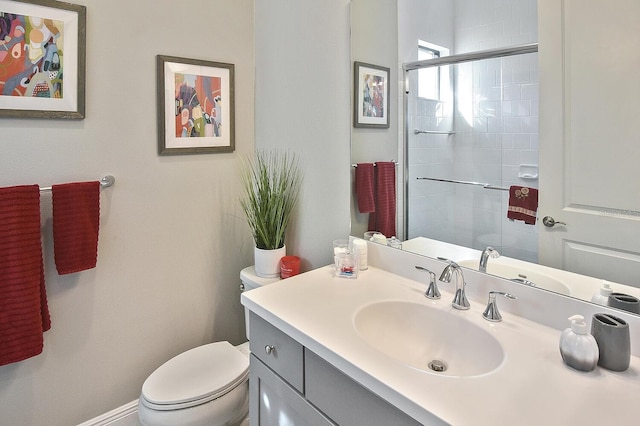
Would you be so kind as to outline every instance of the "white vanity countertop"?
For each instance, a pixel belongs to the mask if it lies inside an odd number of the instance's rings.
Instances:
[[[585,425],[594,424],[637,425],[640,420],[640,412],[637,407],[640,390],[640,359],[632,356],[631,367],[621,374],[598,368],[588,373],[573,370],[562,362],[558,347],[560,332],[508,313],[503,313],[503,321],[498,323],[487,322],[480,316],[485,304],[471,300],[471,310],[459,312],[451,307],[452,294],[442,290],[442,299],[432,302],[423,296],[426,285],[373,267],[361,273],[357,279],[334,278],[331,265],[242,294],[242,304],[268,321],[369,389],[424,424],[445,422],[456,425]],[[355,314],[365,305],[384,300],[405,301],[424,304],[462,316],[492,334],[502,345],[505,351],[505,361],[491,374],[466,378],[454,378],[421,371],[405,365],[374,349],[359,336],[353,324]],[[512,301],[498,300],[504,304]]]

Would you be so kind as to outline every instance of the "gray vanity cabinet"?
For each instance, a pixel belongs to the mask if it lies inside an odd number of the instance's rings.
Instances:
[[[250,426],[309,425],[369,426],[373,425],[416,426],[421,424],[345,375],[323,359],[254,313],[250,317]]]
[[[308,402],[304,396],[304,347],[290,337],[255,314],[251,312],[250,317],[250,416],[250,426],[308,425],[313,426],[329,426],[334,424]]]

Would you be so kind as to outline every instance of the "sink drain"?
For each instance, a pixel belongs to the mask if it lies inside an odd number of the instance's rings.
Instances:
[[[434,360],[430,362],[429,361],[428,368],[431,370],[435,372],[443,372],[447,370],[447,364],[442,361],[438,360]]]

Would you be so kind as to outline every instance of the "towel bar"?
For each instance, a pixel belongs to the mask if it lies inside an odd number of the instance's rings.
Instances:
[[[417,177],[416,180],[428,180],[442,182],[461,184],[472,185],[477,186],[481,186],[485,189],[499,190],[504,191],[509,191],[509,188],[505,188],[497,186],[492,185],[487,183],[475,182],[471,181],[453,180],[433,178],[423,177]]]
[[[391,160],[391,162],[393,162],[396,166],[396,168],[398,164],[395,160]],[[354,163],[355,164],[350,165],[354,168],[357,168],[358,166],[358,165]],[[373,163],[374,166],[376,166],[376,163]]]
[[[115,182],[115,177],[111,175],[106,175],[100,180],[101,188],[102,189],[108,188],[108,187],[112,186]],[[40,187],[40,192],[50,192],[52,191],[52,187],[42,187],[41,189]]]

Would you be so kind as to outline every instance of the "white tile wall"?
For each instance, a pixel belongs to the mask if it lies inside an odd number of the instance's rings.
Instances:
[[[454,111],[448,103],[413,99],[409,105],[410,134],[415,127],[426,130],[456,130],[456,136],[411,135],[409,146],[409,208],[409,237],[424,235],[480,249],[491,243],[505,255],[537,262],[537,228],[520,222],[511,222],[506,217],[508,193],[461,185],[414,180],[419,175],[441,178],[481,181],[504,187],[514,184],[537,187],[537,181],[518,179],[519,164],[538,164],[538,85],[537,54],[526,55],[458,65],[453,72],[456,98]],[[454,54],[537,42],[537,0],[454,0],[454,46],[449,46]]]

